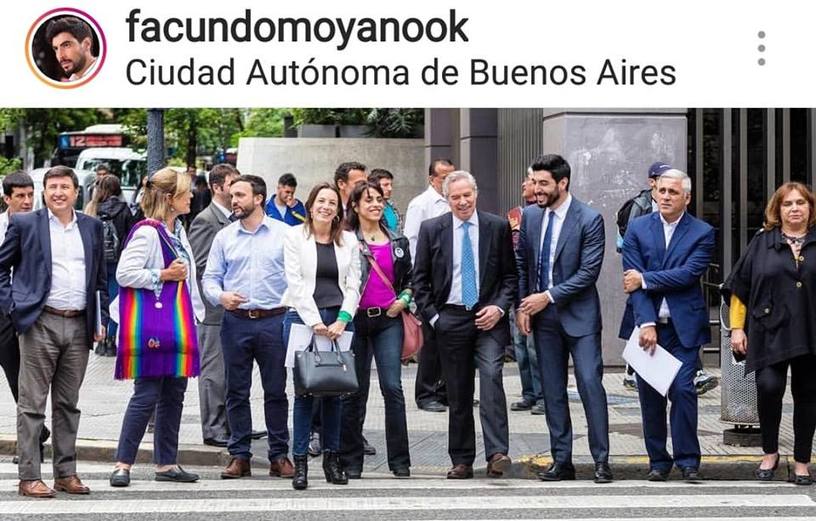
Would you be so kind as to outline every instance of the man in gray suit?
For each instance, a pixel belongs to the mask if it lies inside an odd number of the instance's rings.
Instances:
[[[205,298],[206,312],[204,322],[199,324],[197,329],[201,360],[201,373],[199,379],[199,395],[202,429],[204,444],[222,447],[227,446],[229,428],[227,422],[225,402],[226,397],[225,372],[220,337],[220,325],[224,311],[222,307],[213,305]],[[197,265],[197,282],[201,292],[201,277],[205,270],[207,260],[212,242],[217,232],[230,223],[231,207],[229,189],[232,181],[241,174],[230,164],[218,164],[213,167],[209,175],[209,182],[212,193],[212,203],[197,215],[190,226],[189,239]]]
[[[538,157],[532,165],[537,203],[524,209],[517,253],[520,301],[516,318],[520,330],[528,335],[532,332],[537,352],[548,426],[550,433],[553,463],[547,471],[539,473],[539,478],[546,481],[576,479],[572,460],[572,431],[567,393],[568,363],[572,355],[576,381],[587,419],[590,450],[595,462],[595,483],[608,483],[613,479],[608,463],[609,449],[607,399],[602,383],[601,330],[600,304],[596,284],[602,265],[605,243],[603,218],[598,212],[569,194],[570,166],[561,156],[552,154]]]

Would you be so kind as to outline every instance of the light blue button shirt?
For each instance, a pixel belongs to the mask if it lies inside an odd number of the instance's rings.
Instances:
[[[214,305],[220,305],[220,297],[223,292],[237,292],[248,300],[238,307],[242,309],[269,309],[281,306],[282,297],[287,287],[284,270],[283,237],[289,226],[266,216],[259,227],[253,232],[247,231],[239,220],[218,232],[213,241],[202,280],[202,285],[206,298]]]

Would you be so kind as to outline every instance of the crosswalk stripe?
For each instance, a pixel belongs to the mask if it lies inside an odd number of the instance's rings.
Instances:
[[[791,484],[783,482],[773,482],[753,485],[742,482],[706,482],[695,484],[680,482],[657,483],[645,481],[620,481],[601,486],[588,482],[565,482],[547,483],[529,480],[496,480],[450,481],[442,479],[427,479],[423,478],[399,479],[394,478],[351,480],[346,487],[339,487],[325,483],[318,476],[310,480],[309,488],[340,491],[349,490],[387,490],[392,489],[396,491],[413,490],[509,490],[554,489],[573,490],[580,489],[594,491],[612,489],[649,489],[671,491],[694,489],[701,492],[707,489],[745,489],[752,486],[761,489],[775,488],[790,489]],[[234,480],[203,479],[196,483],[170,483],[134,478],[129,489],[111,488],[107,479],[85,479],[81,480],[94,492],[116,491],[127,490],[137,492],[217,491],[255,491],[277,489],[291,489],[291,481],[286,479],[270,478]],[[15,491],[19,482],[17,479],[0,479],[0,491]]]
[[[559,496],[555,502],[552,497],[538,496],[497,496],[487,497],[469,496],[464,503],[461,496],[443,497],[425,497],[419,502],[416,497],[339,497],[322,498],[306,497],[175,500],[130,500],[40,501],[0,501],[0,511],[9,514],[93,514],[126,512],[130,514],[149,513],[231,512],[282,511],[312,512],[317,511],[413,511],[464,509],[471,510],[555,510],[581,508],[604,509],[705,508],[728,507],[812,507],[816,505],[807,495],[744,495],[711,495],[691,496],[685,495],[605,496]]]

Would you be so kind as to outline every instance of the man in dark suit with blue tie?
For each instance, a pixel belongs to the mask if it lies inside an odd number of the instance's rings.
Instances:
[[[78,196],[79,184],[76,174],[68,167],[56,166],[44,174],[44,198],[47,207],[30,213],[12,215],[0,253],[0,307],[9,315],[19,335],[21,364],[20,370],[17,430],[19,466],[19,494],[32,497],[54,497],[55,490],[75,494],[88,494],[89,490],[76,475],[76,438],[80,416],[77,404],[92,342],[103,340],[108,317],[108,297],[101,221],[78,212],[73,208]],[[39,437],[44,425],[44,414],[49,391],[51,391],[54,491],[41,481]],[[97,324],[97,310],[101,316],[101,324]]]
[[[603,366],[601,352],[601,310],[596,284],[602,265],[605,243],[603,218],[598,212],[575,198],[569,192],[570,166],[562,156],[551,154],[538,157],[531,166],[537,202],[524,210],[517,254],[519,277],[519,298],[516,319],[520,330],[528,335],[532,332],[537,351],[548,426],[551,440],[552,465],[537,476],[544,481],[575,480],[575,471],[572,461],[572,431],[567,392],[569,356],[573,359],[575,377],[587,419],[590,451],[595,462],[594,481],[607,484],[613,478],[608,462],[609,449],[607,399],[602,382]]]
[[[693,384],[699,347],[710,340],[709,317],[700,282],[711,260],[715,244],[715,233],[711,226],[687,213],[686,208],[691,199],[691,179],[682,171],[674,169],[662,173],[657,186],[659,211],[633,220],[627,229],[623,246],[624,289],[629,295],[620,336],[629,339],[635,327],[640,327],[639,344],[652,353],[658,344],[680,360],[682,365],[668,392],[668,398],[672,403],[670,417],[673,456],[667,452],[666,398],[645,382],[638,382],[645,442],[650,461],[649,481],[666,481],[673,465],[679,466],[685,480],[693,482],[699,480],[700,449],[697,434],[697,395]]]
[[[446,177],[443,190],[452,212],[422,222],[419,232],[414,267],[414,296],[420,313],[437,341],[443,375],[447,384],[449,407],[449,438],[448,449],[453,465],[446,475],[448,479],[472,479],[475,454],[475,431],[472,404],[474,389],[474,361],[479,371],[480,393],[480,415],[483,431],[488,477],[501,477],[511,463],[508,453],[509,435],[506,400],[502,378],[502,367],[505,347],[511,341],[508,314],[515,297],[517,279],[510,226],[505,219],[476,209],[477,187],[473,175],[464,171],[455,171]]]

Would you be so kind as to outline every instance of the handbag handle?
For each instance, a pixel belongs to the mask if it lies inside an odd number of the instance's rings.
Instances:
[[[322,359],[320,355],[320,351],[317,347],[315,339],[316,335],[313,335],[309,346],[305,351],[310,351],[314,353],[315,364],[319,366],[327,364],[322,364]],[[331,340],[331,348],[329,352],[335,354],[337,361],[336,365],[345,367],[345,363],[342,359],[339,346],[336,340]]]

